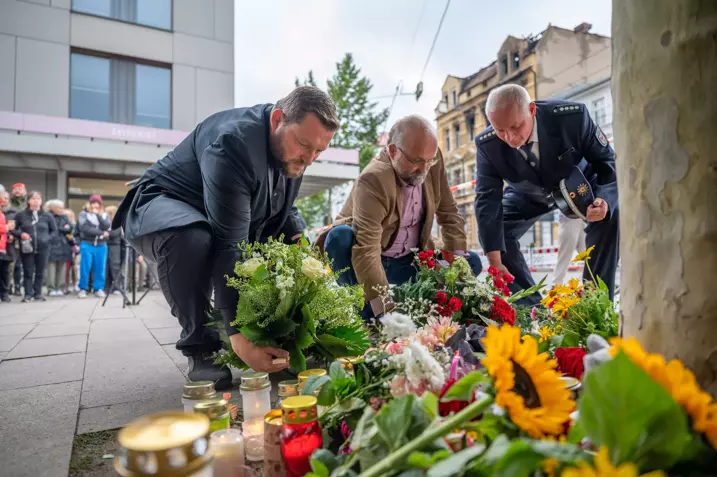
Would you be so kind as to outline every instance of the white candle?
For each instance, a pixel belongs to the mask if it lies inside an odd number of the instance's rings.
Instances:
[[[256,418],[243,422],[242,425],[243,432],[246,438],[246,459],[252,461],[261,461],[264,457],[264,422],[263,418]]]
[[[247,438],[253,436],[263,436],[264,430],[264,420],[261,418],[255,418],[250,420],[242,422],[242,429],[244,434]]]
[[[213,432],[210,436],[209,448],[215,457],[214,467],[214,477],[237,477],[241,475],[241,470],[245,460],[244,439],[240,430],[234,429],[225,429]]]

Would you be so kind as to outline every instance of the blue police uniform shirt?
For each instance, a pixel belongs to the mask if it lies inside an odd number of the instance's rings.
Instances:
[[[591,184],[596,197],[604,199],[609,206],[606,221],[618,206],[617,183],[615,167],[615,155],[604,134],[590,117],[586,107],[580,103],[560,101],[536,101],[535,133],[538,137],[537,152],[533,151],[540,160],[537,167],[531,167],[521,151],[510,146],[498,138],[491,126],[476,137],[476,190],[475,207],[480,242],[485,251],[505,251],[502,200],[520,199],[544,205],[546,213],[554,207],[549,198],[550,194],[563,178],[567,177],[574,166],[579,166]],[[504,183],[508,184],[504,192]]]

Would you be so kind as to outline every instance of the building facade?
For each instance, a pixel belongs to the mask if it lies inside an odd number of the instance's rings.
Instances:
[[[519,38],[508,36],[498,51],[494,62],[465,78],[449,75],[442,88],[442,99],[435,110],[440,147],[444,153],[450,185],[457,187],[454,192],[459,210],[465,221],[470,249],[480,249],[473,203],[475,196],[474,188],[470,183],[475,180],[476,152],[474,137],[489,125],[485,110],[485,103],[491,90],[503,84],[513,83],[523,85],[534,99],[545,99],[555,97],[558,93],[610,76],[611,56],[611,46],[609,37],[589,33],[591,25],[584,23],[571,30],[549,25],[547,29],[535,37]],[[540,220],[523,238],[522,242],[525,247],[534,246],[538,247],[549,246],[557,241],[557,227],[552,213]]]
[[[30,190],[40,190],[46,199],[59,198],[77,212],[92,193],[102,194],[106,205],[119,202],[126,192],[126,182],[135,178],[180,142],[202,120],[215,112],[234,107],[234,0],[0,0],[0,182],[7,187],[16,182],[24,182]],[[308,173],[302,193],[310,193],[355,178],[358,173],[358,152],[328,150]]]

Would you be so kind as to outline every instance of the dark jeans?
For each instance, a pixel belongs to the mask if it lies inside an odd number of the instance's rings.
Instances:
[[[4,259],[0,258],[0,298],[4,298],[9,297],[11,282],[12,278],[10,272],[12,260]]]
[[[16,257],[14,262],[13,273],[14,289],[16,293],[22,288],[23,284],[23,264],[20,255],[19,249],[16,249]],[[10,245],[14,247],[14,244]]]
[[[514,284],[509,285],[512,292],[530,288],[535,284],[528,266],[520,249],[519,240],[541,216],[553,210],[548,206],[531,200],[515,193],[506,193],[503,200],[503,220],[505,247],[505,251],[501,253],[501,261],[515,278]],[[595,276],[600,278],[608,285],[610,299],[614,299],[615,277],[619,254],[619,210],[609,211],[610,216],[602,221],[588,223],[585,228],[586,236],[586,247],[596,246],[589,261],[590,266]],[[536,293],[517,302],[526,305],[537,305],[541,300],[540,294]],[[590,274],[586,266],[583,277],[584,280],[591,280]]]
[[[122,273],[122,252],[123,244],[108,244],[108,253],[106,273],[105,290],[108,294],[116,290],[121,290],[123,278]]]
[[[46,270],[49,258],[50,248],[46,247],[29,254],[21,254],[24,278],[24,291],[26,297],[40,297],[42,294],[42,288],[44,280],[45,270]]]
[[[215,330],[204,325],[210,308],[210,298],[212,290],[211,275],[214,261],[212,233],[207,227],[198,225],[169,229],[141,236],[130,242],[137,252],[145,258],[157,264],[159,282],[163,293],[171,308],[172,315],[177,318],[182,328],[181,335],[175,346],[186,356],[194,354],[217,351],[221,345],[218,334]]]
[[[358,281],[352,266],[352,250],[355,240],[352,227],[347,225],[340,225],[331,229],[326,238],[324,248],[332,262],[332,269],[337,270],[346,270],[340,274],[338,282],[343,285],[357,285]],[[401,284],[407,282],[415,277],[418,269],[413,265],[414,255],[410,253],[400,258],[380,257],[389,284]],[[482,264],[478,255],[474,252],[468,252],[469,256],[467,259],[474,274],[479,275],[482,270]],[[370,306],[367,304],[362,314],[365,318],[370,317]]]

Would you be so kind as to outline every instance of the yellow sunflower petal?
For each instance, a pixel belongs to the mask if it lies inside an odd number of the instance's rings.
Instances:
[[[590,254],[591,254],[595,247],[595,244],[584,251],[578,254],[572,261],[574,263],[582,261],[584,261],[590,258]]]

